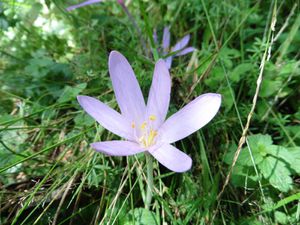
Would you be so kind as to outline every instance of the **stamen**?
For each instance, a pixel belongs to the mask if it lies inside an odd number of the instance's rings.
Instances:
[[[139,144],[146,148],[155,144],[155,140],[157,135],[157,131],[152,128],[152,121],[156,120],[156,116],[154,115],[150,115],[147,121],[144,121],[140,126],[140,136],[138,139]]]
[[[154,115],[150,115],[149,118],[150,121],[155,121],[156,120],[156,116]]]
[[[146,128],[147,124],[147,122],[143,122],[141,125],[141,129],[144,130]]]
[[[151,129],[148,137],[148,144],[151,145],[154,140],[154,139],[157,135],[157,132],[155,130]]]
[[[134,128],[135,128],[135,122],[132,122],[131,127]]]

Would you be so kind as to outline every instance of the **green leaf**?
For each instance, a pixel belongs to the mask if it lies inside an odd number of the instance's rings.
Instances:
[[[272,140],[271,136],[267,135],[257,134],[256,135],[248,136],[248,141],[250,148],[255,164],[259,164],[263,159],[263,157],[267,154],[266,149],[272,144]],[[237,164],[245,166],[251,166],[253,165],[248,147],[246,147],[241,150],[237,163]],[[231,148],[231,149],[226,155],[224,160],[227,164],[231,164],[236,150],[236,148]]]
[[[290,172],[285,163],[272,156],[269,156],[264,159],[258,166],[265,179],[269,180],[269,183],[275,188],[283,192],[286,192],[292,188],[292,186],[293,182],[291,177],[290,176]]]
[[[87,85],[86,83],[81,83],[83,84],[79,84],[74,87],[68,86],[66,86],[61,96],[58,100],[59,103],[65,102],[75,99],[77,95],[85,89]]]
[[[156,225],[160,224],[156,221],[155,215],[154,213],[146,209],[142,208],[136,208],[134,209],[129,211],[129,212],[123,221],[121,221],[121,224],[124,225],[133,225],[131,224],[140,225]]]
[[[266,152],[271,155],[283,160],[289,164],[291,165],[295,163],[295,158],[292,152],[290,151],[286,148],[282,146],[276,145],[271,145],[270,147],[269,145],[267,149],[266,147]]]
[[[254,148],[256,145],[258,148],[264,146],[272,145],[273,141],[272,142],[272,137],[269,135],[258,134],[254,135],[248,136],[248,140],[252,148]]]
[[[282,212],[278,211],[276,211],[275,214],[275,219],[278,223],[283,224],[288,224],[289,220],[288,222],[288,218],[286,214]]]
[[[233,168],[233,169],[231,181],[235,186],[240,187],[255,188],[257,185],[257,177],[253,168],[237,165]]]
[[[86,113],[80,113],[82,114],[78,114],[74,119],[75,124],[79,126],[88,126],[86,127],[90,126],[95,123],[95,120],[90,116]]]
[[[234,102],[232,97],[230,89],[227,86],[226,88],[222,88],[219,92],[222,96],[222,105],[224,105],[226,113],[227,112],[229,112],[232,107]]]
[[[244,63],[242,64],[241,64],[235,67],[230,76],[230,79],[234,82],[238,82],[241,78],[242,75],[246,76],[253,68],[253,64],[249,63]]]
[[[264,79],[263,83],[262,81],[261,89],[259,95],[262,97],[269,97],[279,90],[282,86],[282,81],[278,80],[273,80],[270,78],[268,79]]]
[[[294,170],[295,170],[297,174],[300,174],[300,147],[291,147],[293,148],[288,148],[289,153],[291,154],[294,160],[294,162],[290,163],[290,167]]]

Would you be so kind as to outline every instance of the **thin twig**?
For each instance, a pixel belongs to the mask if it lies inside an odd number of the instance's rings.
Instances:
[[[240,138],[237,149],[234,156],[233,161],[222,188],[217,197],[218,205],[219,206],[220,199],[226,188],[228,184],[234,167],[236,163],[243,146],[246,141],[246,138],[248,130],[250,125],[251,119],[254,113],[255,108],[257,103],[258,96],[262,81],[265,64],[269,59],[270,50],[272,46],[274,40],[272,36],[273,32],[275,31],[276,17],[276,9],[277,1],[275,1],[272,14],[272,20],[270,26],[269,34],[266,43],[267,44],[260,65],[260,70],[259,75],[256,82],[256,87],[255,94],[253,98],[252,105],[251,109],[248,115],[246,124],[244,127],[241,138]],[[218,209],[218,206],[217,208],[213,215],[211,222],[212,223],[217,213]]]

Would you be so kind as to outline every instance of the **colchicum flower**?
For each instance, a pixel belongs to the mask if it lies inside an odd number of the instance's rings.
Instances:
[[[170,32],[169,27],[165,27],[163,33],[162,48],[161,50],[162,56],[165,56],[172,53],[176,53],[175,54],[170,56],[165,59],[165,61],[169,69],[171,68],[173,57],[185,55],[194,51],[196,49],[193,47],[186,47],[190,39],[190,35],[189,34],[185,36],[172,47],[170,49]],[[158,45],[157,35],[155,31],[154,34],[154,40]]]
[[[124,56],[116,51],[111,51],[109,58],[109,71],[113,86],[114,91],[121,113],[118,112],[96,99],[88,96],[77,96],[78,100],[83,109],[96,120],[105,128],[126,140],[117,140],[92,143],[91,147],[98,151],[111,156],[127,156],[147,151],[163,165],[169,169],[176,172],[183,172],[189,170],[192,164],[192,160],[189,156],[170,144],[182,139],[196,131],[208,123],[217,113],[221,103],[221,94],[209,93],[201,95],[195,99],[173,115],[166,119],[170,98],[171,84],[171,80],[169,72],[165,62],[161,59],[156,63],[154,71],[153,79],[148,99],[146,105],[140,88],[134,73],[130,65]]]

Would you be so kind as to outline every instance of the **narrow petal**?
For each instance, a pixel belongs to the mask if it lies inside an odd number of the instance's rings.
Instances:
[[[173,57],[171,56],[170,56],[166,58],[165,61],[166,64],[168,69],[171,69],[172,61]]]
[[[221,95],[213,93],[208,93],[199,96],[183,108],[166,120],[166,121],[161,127],[158,132],[161,136],[161,142],[171,143],[175,142],[184,138],[196,131],[205,125],[215,116],[219,109],[221,102]]]
[[[103,153],[107,155],[114,156],[125,156],[132,155],[145,151],[144,149],[137,144],[133,142],[127,141],[106,141],[102,142],[96,142],[91,144],[91,147],[95,149],[95,150]]]
[[[169,144],[166,144],[162,146],[161,147],[154,150],[150,150],[149,153],[155,157],[159,162],[167,168],[175,172],[184,172],[190,169],[192,164],[192,159],[186,154],[175,147]]]
[[[67,8],[67,11],[70,11],[75,9],[78,8],[88,5],[101,2],[104,0],[87,0],[89,1],[85,1],[81,3],[74,5],[71,6]]]
[[[155,120],[153,121],[154,125],[154,129],[156,129],[162,124],[166,117],[169,105],[171,88],[171,80],[169,72],[166,63],[161,58],[156,64],[155,66],[153,78],[152,83],[149,94],[147,105],[147,113],[148,117],[152,116],[153,115],[155,116]]]
[[[175,52],[180,50],[184,48],[188,43],[190,39],[190,35],[189,34],[185,36],[178,42],[176,44],[172,49],[172,52]]]
[[[176,54],[176,56],[180,56],[185,55],[194,51],[196,49],[193,47],[186,47],[188,48],[184,48],[183,50]]]
[[[167,53],[169,51],[170,43],[170,31],[168,25],[166,28],[165,26],[163,33],[163,37],[162,44],[164,53]]]
[[[146,106],[145,105],[144,99],[140,88],[138,82],[132,69],[126,58],[123,55],[116,51],[111,51],[109,58],[109,70],[116,98],[122,114],[129,120],[132,121],[141,120],[137,122],[140,122],[144,119]]]
[[[79,103],[84,110],[91,116],[101,125],[108,130],[117,135],[130,140],[133,140],[133,132],[130,123],[127,119],[117,112],[98,100],[94,98],[86,96],[78,96],[77,98]]]

